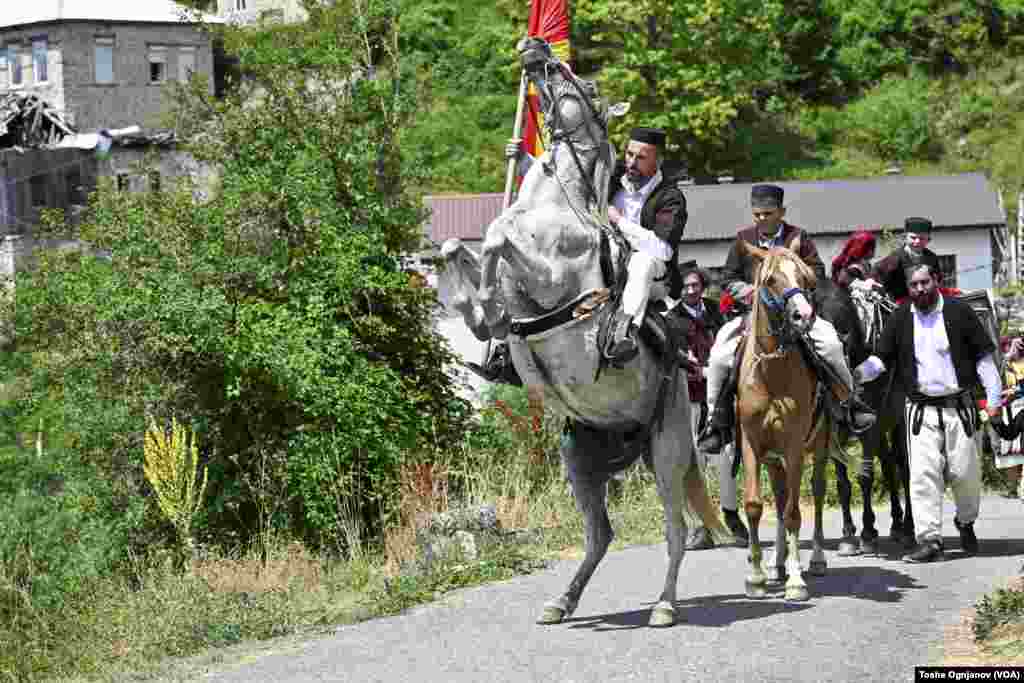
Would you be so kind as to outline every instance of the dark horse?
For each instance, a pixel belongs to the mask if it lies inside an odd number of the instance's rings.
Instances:
[[[863,498],[863,528],[859,540],[851,512],[852,488],[847,466],[835,460],[838,496],[843,515],[843,536],[838,549],[839,556],[877,555],[879,534],[875,526],[876,516],[873,509],[874,461],[878,459],[890,496],[892,524],[889,537],[895,542],[912,546],[914,539],[914,527],[909,500],[909,472],[903,423],[904,390],[888,369],[883,376],[865,385],[863,398],[877,413],[878,419],[875,425],[860,437],[863,452],[860,470],[857,475]],[[856,300],[847,289],[829,282],[824,287],[820,286],[814,298],[820,315],[832,322],[844,343],[850,367],[857,367],[874,349],[892,304],[881,295],[857,293]],[[906,502],[905,511],[899,496],[901,487]]]

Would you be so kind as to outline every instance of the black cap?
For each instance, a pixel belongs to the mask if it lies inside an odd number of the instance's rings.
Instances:
[[[664,146],[666,139],[666,134],[664,130],[656,128],[638,127],[632,129],[630,133],[630,140],[653,145],[660,147]]]
[[[784,191],[781,187],[774,185],[763,184],[751,186],[751,205],[754,208],[769,209],[781,208],[783,205]]]
[[[933,225],[931,221],[925,218],[919,217],[910,217],[905,219],[904,231],[908,233],[925,234],[930,235],[932,231]]]

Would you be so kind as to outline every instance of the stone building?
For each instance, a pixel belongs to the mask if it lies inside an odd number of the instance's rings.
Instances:
[[[216,0],[215,7],[217,14],[229,21],[241,23],[248,23],[257,21],[262,18],[275,19],[286,22],[298,22],[303,21],[307,18],[307,14],[299,0]]]
[[[170,81],[186,81],[191,73],[207,74],[213,93],[214,67],[212,39],[199,22],[220,21],[191,12],[170,0],[29,0],[0,2],[0,96],[12,92],[26,92],[38,95],[63,114],[65,120],[81,132],[135,125],[155,127],[166,107],[165,92]]]

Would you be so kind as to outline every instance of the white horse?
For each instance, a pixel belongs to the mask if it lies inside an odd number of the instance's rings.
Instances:
[[[561,450],[578,508],[585,519],[586,556],[566,591],[545,604],[538,623],[559,623],[576,609],[581,594],[613,538],[606,507],[606,485],[610,476],[641,457],[653,471],[664,511],[669,562],[662,591],[649,619],[652,626],[674,625],[678,573],[685,550],[686,514],[695,513],[720,541],[731,538],[711,503],[695,460],[687,383],[668,376],[658,352],[641,339],[641,353],[622,368],[602,367],[599,330],[615,302],[613,282],[606,282],[606,275],[625,278],[624,264],[619,258],[628,248],[607,223],[608,185],[615,157],[607,135],[608,118],[629,109],[623,105],[609,109],[597,100],[596,85],[573,75],[542,40],[530,38],[520,42],[519,50],[525,71],[539,93],[551,142],[549,150],[534,163],[524,180],[517,200],[488,227],[480,257],[454,239],[445,243],[446,277],[451,277],[457,291],[455,305],[478,339],[507,339],[515,368],[527,386],[543,387],[546,404],[567,415],[570,427]],[[602,235],[609,235],[604,269],[601,264]]]

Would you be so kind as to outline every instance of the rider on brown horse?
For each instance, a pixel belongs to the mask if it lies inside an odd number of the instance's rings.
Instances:
[[[803,230],[784,221],[783,188],[773,185],[754,185],[751,190],[751,203],[754,225],[740,231],[727,259],[723,276],[723,289],[737,300],[748,301],[753,297],[754,263],[739,243],[744,242],[762,248],[781,247],[796,248],[800,259],[815,271],[818,280],[825,280],[825,269],[810,235]],[[712,409],[708,427],[698,446],[705,453],[718,453],[732,438],[736,384],[734,371],[736,351],[741,337],[741,319],[736,319],[725,326],[718,335],[709,360],[708,377],[708,404]],[[823,378],[840,400],[841,418],[854,433],[862,433],[874,424],[875,414],[856,397],[854,381],[845,358],[842,344],[832,324],[816,316],[808,334],[816,353],[832,378]]]

